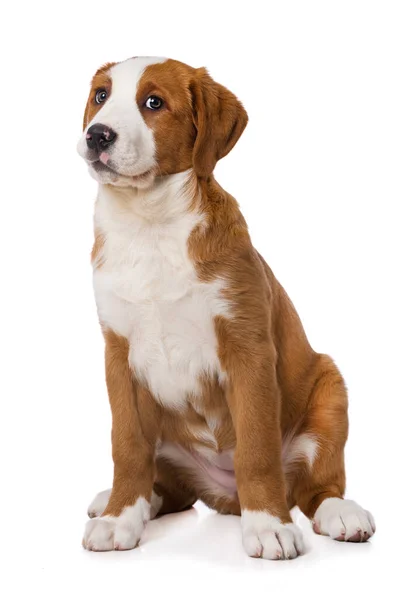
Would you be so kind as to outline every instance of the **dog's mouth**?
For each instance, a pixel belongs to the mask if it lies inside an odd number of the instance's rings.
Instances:
[[[130,180],[133,182],[140,182],[149,179],[153,174],[153,169],[147,170],[137,175],[127,175],[121,173],[111,165],[109,160],[107,164],[99,160],[88,162],[90,167],[97,173],[109,173],[115,176],[115,178],[122,177]]]

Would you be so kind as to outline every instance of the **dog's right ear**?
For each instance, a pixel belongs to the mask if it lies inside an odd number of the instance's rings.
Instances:
[[[218,160],[227,155],[239,139],[248,122],[248,116],[243,106],[233,93],[223,86],[215,82],[204,68],[196,69],[192,83],[190,87],[192,96],[193,116],[197,133],[193,151],[193,167],[199,177],[208,177],[213,171]]]

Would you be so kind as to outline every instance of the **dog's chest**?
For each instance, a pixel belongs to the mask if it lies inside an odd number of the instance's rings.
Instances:
[[[218,315],[227,315],[227,304],[222,295],[223,283],[220,279],[207,284],[199,280],[187,250],[187,240],[198,219],[191,215],[184,215],[180,220],[160,225],[139,225],[116,231],[103,231],[105,241],[102,251],[101,266],[94,271],[94,287],[100,322],[128,339],[130,345],[129,358],[130,364],[137,377],[147,385],[158,401],[171,408],[182,408],[190,395],[199,395],[201,391],[201,376],[221,375],[214,324],[214,318]]]

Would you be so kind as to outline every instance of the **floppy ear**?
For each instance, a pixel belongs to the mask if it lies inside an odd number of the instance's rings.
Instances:
[[[227,89],[213,80],[204,68],[197,69],[191,87],[194,121],[197,131],[193,152],[193,167],[199,177],[206,177],[212,174],[217,161],[227,155],[237,142],[246,126],[248,119],[247,113],[238,99]]]

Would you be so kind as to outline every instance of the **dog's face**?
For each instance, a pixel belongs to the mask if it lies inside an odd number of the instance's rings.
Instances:
[[[143,57],[137,57],[115,64],[108,64],[99,69],[93,79],[84,117],[83,134],[78,144],[78,151],[88,164],[90,172],[99,183],[143,188],[150,187],[157,176],[178,173],[193,167],[199,178],[211,175],[217,161],[228,153],[239,138],[247,123],[247,114],[237,98],[225,88],[213,81],[204,69],[195,69],[175,60]]]

